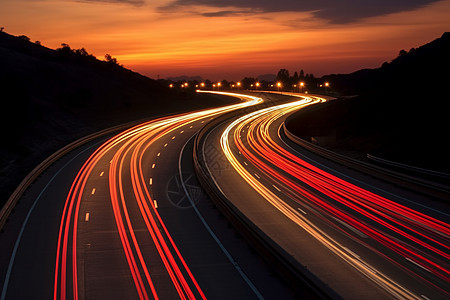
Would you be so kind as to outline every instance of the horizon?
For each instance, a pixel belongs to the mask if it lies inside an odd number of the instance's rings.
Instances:
[[[402,1],[393,5],[388,1],[377,1],[361,5],[342,0],[337,6],[332,0],[321,5],[302,1],[278,1],[276,6],[269,1],[213,1],[193,0],[187,1],[160,0],[151,2],[146,0],[97,0],[75,1],[50,0],[18,1],[6,0],[0,13],[4,30],[13,35],[26,35],[33,41],[40,41],[43,46],[56,49],[64,42],[74,49],[83,48],[100,59],[107,53],[116,58],[125,67],[153,79],[185,76],[192,77],[198,76],[214,81],[226,79],[231,81],[268,74],[276,74],[279,69],[288,69],[292,74],[301,70],[316,77],[331,74],[344,74],[367,68],[376,68],[396,57],[400,50],[418,47],[440,37],[449,28],[450,0],[434,1],[430,0]]]

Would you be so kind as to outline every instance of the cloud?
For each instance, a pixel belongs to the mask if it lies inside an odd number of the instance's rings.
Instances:
[[[160,11],[173,11],[185,7],[199,6],[217,9],[214,12],[202,13],[198,13],[208,17],[221,16],[227,16],[245,13],[250,14],[274,12],[310,12],[316,17],[327,20],[329,23],[342,24],[351,23],[365,18],[412,10],[413,10],[440,0],[343,0],[339,1],[333,0],[319,0],[315,1],[307,0],[280,0],[276,1],[270,0],[173,0],[172,2],[159,8]],[[237,11],[230,9],[234,7]]]
[[[100,2],[104,3],[123,4],[127,4],[135,6],[141,6],[145,4],[147,2],[144,0],[77,0],[77,2],[92,3]]]

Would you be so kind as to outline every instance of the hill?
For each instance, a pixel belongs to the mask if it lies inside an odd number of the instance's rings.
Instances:
[[[163,86],[156,81],[124,68],[113,57],[106,55],[106,61],[98,60],[84,49],[71,49],[69,45],[63,44],[61,48],[55,50],[44,47],[37,42],[33,44],[27,36],[16,37],[0,31],[0,132],[2,140],[0,148],[0,206],[5,201],[20,182],[38,163],[60,148],[77,139],[89,134],[115,125],[159,115],[191,110],[220,105],[229,102],[224,98],[186,91],[182,93]]]
[[[441,37],[425,45],[406,51],[402,49],[398,57],[376,69],[367,69],[348,74],[337,74],[325,76],[321,79],[330,82],[335,92],[341,95],[358,95],[354,97],[322,104],[301,111],[289,119],[289,126],[298,135],[309,140],[313,136],[328,136],[326,147],[359,159],[365,159],[367,153],[387,159],[426,168],[450,172],[450,163],[447,157],[450,150],[446,137],[449,129],[447,103],[450,99],[448,88],[450,61],[450,33],[444,33]]]

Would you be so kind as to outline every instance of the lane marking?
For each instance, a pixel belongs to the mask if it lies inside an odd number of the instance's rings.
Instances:
[[[156,168],[155,167],[155,163],[152,164],[152,169]]]
[[[154,200],[153,199],[155,208],[158,208],[157,202],[158,201]]]
[[[431,271],[425,267],[419,264],[411,259],[407,257],[405,257],[405,259],[419,267],[431,273]]]
[[[159,157],[161,153],[160,152],[156,155]]]
[[[222,251],[247,284],[252,290],[255,294],[258,299],[264,299],[264,298],[257,288],[248,277],[244,272],[225,247],[213,231],[201,214],[195,204],[188,191],[183,179],[181,163],[184,150],[186,146],[193,137],[191,137],[183,146],[181,150],[178,163],[179,173],[181,184],[186,195],[192,207],[206,229],[210,234],[217,244],[218,244]]]
[[[103,170],[100,174],[100,177],[104,175],[104,174]]]
[[[86,212],[85,219],[86,222],[89,221],[89,215],[90,217],[89,211],[87,214]]]
[[[247,167],[248,165],[248,163],[244,161],[244,163]]]
[[[277,186],[273,185],[272,185],[277,191],[281,192],[281,191]]]
[[[96,190],[96,188],[93,188],[91,192],[92,195],[95,194]]]
[[[169,144],[165,143],[164,147],[165,147]]]
[[[258,177],[256,178],[261,179],[261,177],[256,173],[254,173],[255,177]]]
[[[349,253],[353,255],[355,257],[359,259],[361,257],[346,247],[341,247],[344,249]]]
[[[365,234],[354,227],[340,220],[341,219],[333,218],[337,221],[352,231],[358,235],[363,238],[368,238],[367,234],[366,236]]]
[[[192,125],[188,128],[192,129],[193,127],[193,125]]]
[[[173,140],[177,137],[175,136],[173,136],[172,139]]]
[[[149,184],[152,185],[152,178],[149,179]]]
[[[307,212],[300,208],[297,208],[299,211],[306,215],[307,213]]]
[[[90,146],[77,154],[64,164],[50,179],[34,201],[26,216],[16,240],[13,250],[11,254],[7,270],[3,284],[2,292],[0,298],[1,300],[5,300],[13,267],[20,242],[24,233],[25,229],[28,224],[28,220],[30,219],[31,215],[38,203],[44,193],[59,174],[65,168],[77,158],[82,154],[87,151],[94,147],[103,142],[100,141]]]
[[[184,133],[184,131],[183,129],[180,133],[180,134]]]

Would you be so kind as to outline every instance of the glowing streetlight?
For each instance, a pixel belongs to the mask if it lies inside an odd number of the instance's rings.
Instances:
[[[280,91],[280,89],[282,85],[282,83],[281,82],[277,82],[277,85],[276,83],[278,91]]]
[[[328,92],[329,82],[325,82],[324,84],[325,88],[325,94],[329,93]]]
[[[201,88],[204,88],[205,87],[205,83],[203,82],[200,84]]]
[[[169,88],[173,88],[173,84],[171,84],[170,83]]]
[[[241,85],[241,82],[237,82],[236,84],[238,88],[239,89]]]
[[[299,84],[299,88],[301,88],[301,92],[303,92],[303,88],[305,84],[303,83],[305,82],[300,82]]]
[[[255,84],[257,90],[260,86],[260,83],[258,82],[255,83]]]

